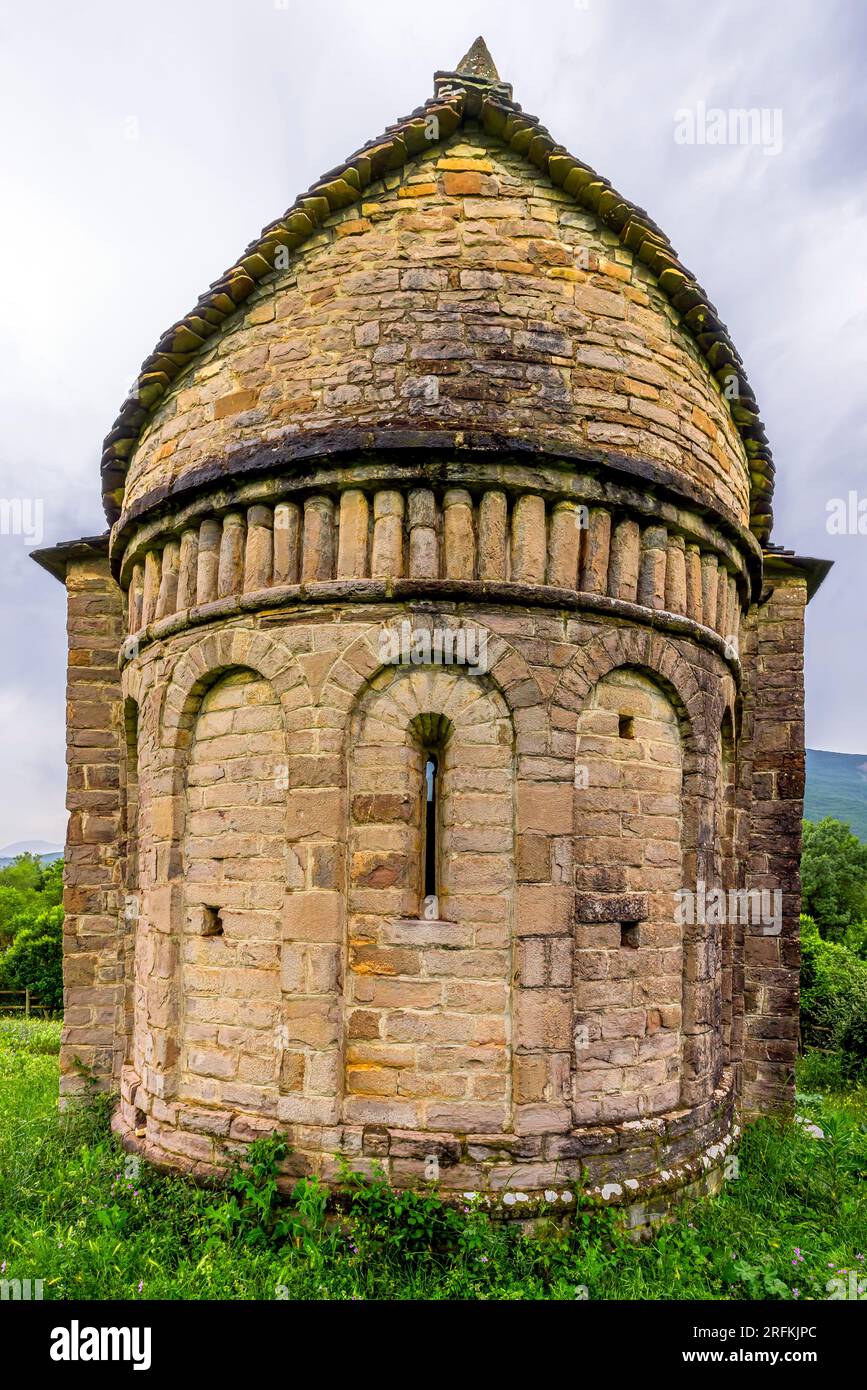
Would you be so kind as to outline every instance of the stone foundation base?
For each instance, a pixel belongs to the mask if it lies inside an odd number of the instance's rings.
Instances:
[[[639,1236],[667,1218],[679,1203],[718,1192],[740,1131],[735,1116],[731,1086],[721,1087],[707,1104],[611,1128],[595,1128],[560,1136],[454,1135],[415,1132],[377,1126],[343,1126],[314,1133],[300,1126],[285,1127],[291,1149],[278,1184],[287,1194],[299,1177],[315,1175],[328,1184],[338,1184],[342,1164],[369,1177],[380,1174],[396,1188],[434,1183],[444,1202],[477,1203],[494,1218],[517,1220],[531,1228],[552,1218],[568,1219],[581,1195],[616,1209],[625,1227]],[[137,1111],[129,1099],[121,1099],[111,1125],[126,1151],[138,1154],[164,1173],[183,1172],[205,1183],[218,1183],[234,1160],[244,1155],[248,1142],[275,1129],[256,1117],[207,1117],[176,1102],[159,1107],[172,1113],[177,1129]],[[222,1133],[203,1133],[207,1120]]]

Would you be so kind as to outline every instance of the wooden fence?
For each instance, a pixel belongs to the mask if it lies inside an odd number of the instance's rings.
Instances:
[[[0,1015],[9,1014],[17,1015],[21,1014],[25,1017],[30,1017],[33,1013],[46,1017],[52,1012],[49,1006],[43,1002],[39,996],[28,989],[22,990],[0,990]]]

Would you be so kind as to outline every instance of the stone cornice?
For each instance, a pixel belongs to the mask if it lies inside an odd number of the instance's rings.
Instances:
[[[761,591],[762,551],[754,535],[711,492],[659,461],[602,449],[578,451],[551,438],[533,439],[462,430],[423,429],[408,424],[376,429],[327,430],[295,435],[273,444],[261,443],[208,461],[169,484],[150,491],[125,512],[112,529],[111,551],[115,572],[119,574],[122,557],[137,524],[178,513],[218,489],[226,492],[225,506],[231,505],[231,495],[256,477],[272,479],[268,501],[303,486],[327,486],[322,474],[333,471],[335,489],[366,480],[342,477],[340,471],[368,466],[370,482],[394,478],[408,484],[415,478],[444,485],[467,481],[471,467],[534,468],[585,473],[595,480],[598,488],[584,496],[565,487],[561,495],[618,506],[617,489],[642,489],[661,502],[691,509],[719,529],[745,558],[755,596]],[[516,477],[512,486],[543,492],[557,492],[556,485],[535,477],[531,480]],[[497,485],[510,486],[505,475]]]
[[[337,580],[269,587],[259,591],[222,598],[151,623],[125,643],[119,658],[122,665],[151,643],[166,640],[188,629],[257,613],[263,622],[285,619],[287,607],[295,618],[302,618],[305,605],[316,608],[346,604],[413,604],[416,613],[425,602],[486,608],[493,606],[556,609],[577,613],[586,612],[690,638],[708,648],[726,662],[740,683],[741,664],[737,655],[717,632],[685,616],[605,596],[541,585],[508,582],[398,579],[390,580],[365,579],[361,580]]]

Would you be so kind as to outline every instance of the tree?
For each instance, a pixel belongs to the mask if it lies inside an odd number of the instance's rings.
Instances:
[[[60,904],[62,900],[63,859],[44,863],[36,856],[24,853],[0,871],[0,951],[9,946],[19,931],[32,924],[36,917],[46,909]]]
[[[802,862],[801,866],[803,911],[815,919],[821,935],[829,939],[842,939],[848,926],[867,920],[867,847],[851,831],[848,825],[829,817],[818,823],[804,822]]]
[[[59,905],[62,901],[64,860],[60,858],[42,862],[40,876],[39,891],[45,907]]]
[[[9,864],[0,870],[0,882],[7,887],[14,888],[24,893],[39,891],[43,880],[43,865],[38,856],[26,852],[19,855]]]

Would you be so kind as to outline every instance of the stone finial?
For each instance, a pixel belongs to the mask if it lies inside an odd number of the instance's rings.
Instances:
[[[478,36],[453,72],[435,72],[435,92],[438,97],[457,89],[470,89],[511,101],[512,97],[512,86],[501,81],[498,71],[483,37]]]
[[[458,64],[455,71],[459,74],[469,76],[477,80],[499,83],[500,77],[484,38],[479,36]]]

